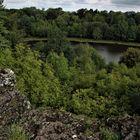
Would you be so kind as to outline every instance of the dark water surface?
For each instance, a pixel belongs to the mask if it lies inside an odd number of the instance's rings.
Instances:
[[[129,48],[125,46],[111,45],[100,45],[90,44],[91,46],[95,48],[100,55],[105,59],[107,63],[112,62],[118,63],[117,62],[119,61],[122,54],[123,53]]]
[[[117,62],[119,61],[122,54],[123,53],[129,48],[128,46],[118,45],[110,45],[110,44],[108,45],[104,44],[106,45],[102,44],[88,43],[90,46],[96,49],[99,54],[104,58],[107,63],[112,62],[118,63]],[[79,43],[73,42],[70,44],[75,45],[79,45]],[[82,43],[82,45],[87,44],[87,43]]]

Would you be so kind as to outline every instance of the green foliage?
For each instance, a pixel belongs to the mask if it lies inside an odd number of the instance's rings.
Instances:
[[[0,62],[0,66],[5,68],[6,67],[10,68],[14,70],[17,76],[17,86],[19,90],[27,96],[34,105],[39,106],[43,105],[47,105],[55,107],[57,107],[64,102],[61,100],[59,100],[62,95],[61,86],[58,79],[56,78],[55,77],[53,71],[48,64],[43,62],[44,61],[39,60],[39,56],[37,52],[34,52],[30,49],[20,44],[20,45],[17,46],[15,51],[13,53],[10,49],[6,49],[2,52],[1,53],[0,58],[1,56]],[[42,70],[43,67],[43,72]]]
[[[44,105],[49,106],[56,108],[58,108],[64,105],[64,94],[60,81],[55,75],[54,70],[50,67],[48,63],[44,63],[46,64],[43,64],[43,70],[42,68],[43,76],[45,76],[46,80],[46,83],[44,84],[47,84],[48,88],[47,94],[44,94]]]
[[[138,79],[137,78],[135,82],[131,82],[129,85],[129,87],[127,91],[129,102],[131,108],[129,109],[131,109],[130,112],[130,113],[134,114],[132,113],[137,114],[139,115],[140,113],[140,102],[139,104],[140,96],[140,80]]]
[[[93,29],[93,34],[92,34],[94,39],[101,40],[102,38],[102,32],[100,28],[96,28],[96,26],[94,30]]]
[[[16,65],[16,71],[18,76],[18,86],[21,91],[27,94],[27,95],[32,102],[33,103],[38,106],[43,105],[47,105],[55,107],[59,106],[58,102],[61,102],[57,99],[60,98],[62,91],[61,93],[60,87],[59,80],[57,80],[53,74],[53,72],[46,62],[45,64],[40,60],[39,59],[39,55],[35,52],[33,52],[29,49],[22,46],[18,46],[16,50],[16,56],[17,60]],[[43,73],[42,70],[42,65],[43,67]]]
[[[0,21],[0,51],[1,51],[6,48],[10,46],[10,42],[6,39],[7,34],[8,36],[8,31],[7,30],[4,26],[4,25],[3,21]]]
[[[140,42],[140,24],[138,27],[137,25],[136,34],[136,41]]]
[[[99,69],[105,68],[106,64],[104,59],[100,56],[96,50],[92,48],[92,57],[91,55],[92,61],[93,61],[95,65],[97,70],[101,70]]]
[[[136,25],[131,25],[133,26],[129,26],[128,31],[128,39],[134,41],[136,38],[136,33],[137,35],[136,29]]]
[[[55,71],[55,75],[62,81],[68,80],[69,79],[69,75],[68,62],[66,58],[65,58],[63,53],[60,54],[60,56],[53,52],[49,52],[51,53],[47,56],[47,61],[48,61]]]
[[[32,37],[33,36],[42,37],[46,37],[48,34],[48,29],[49,31],[48,26],[49,26],[47,21],[41,20],[38,21],[30,23],[32,21],[29,21],[29,23],[31,27],[30,27]],[[26,28],[29,28],[28,26],[29,26],[29,24]]]
[[[6,9],[4,12],[3,10],[2,1],[0,5],[1,12],[0,17],[3,17],[0,19],[6,18],[8,15],[8,20],[6,23],[7,28],[12,22],[10,21],[14,19],[15,23],[17,24],[18,30],[23,32],[23,35],[30,37],[30,36],[37,37],[47,37],[53,32],[55,33],[58,39],[59,36],[57,36],[56,32],[63,38],[61,34],[62,32],[66,33],[68,37],[77,37],[81,38],[82,37],[87,38],[111,40],[132,41],[134,41],[139,42],[140,30],[139,31],[140,25],[139,21],[140,19],[139,12],[135,13],[136,12],[128,12],[124,13],[120,12],[115,12],[111,11],[109,12],[103,11],[99,12],[98,10],[93,11],[91,8],[90,10],[84,9],[79,9],[78,11],[74,12],[65,12],[60,8],[49,8],[48,10],[44,10],[36,9],[35,7],[25,8],[17,10],[10,10]],[[13,15],[16,15],[16,18],[13,18]],[[60,28],[55,28],[58,26]],[[16,33],[18,32],[17,30]]]
[[[77,114],[83,114],[94,117],[106,117],[120,115],[127,113],[132,113],[139,114],[139,89],[140,77],[139,73],[140,69],[138,62],[133,68],[128,68],[124,65],[111,65],[111,70],[107,67],[95,69],[96,65],[101,63],[98,61],[98,54],[95,53],[93,49],[88,46],[84,48],[85,47],[76,47],[74,51],[78,54],[73,56],[74,62],[72,66],[69,66],[68,61],[62,52],[59,56],[56,52],[50,52],[47,58],[46,62],[40,60],[39,52],[33,51],[28,47],[21,44],[16,46],[14,51],[8,48],[7,48],[0,52],[0,67],[5,68],[10,68],[14,70],[17,76],[17,86],[20,91],[28,97],[31,102],[36,106],[50,106],[56,108],[64,108],[68,111],[71,111]]]
[[[50,20],[56,19],[59,15],[63,14],[62,8],[58,8],[52,9],[54,8],[49,8],[46,12],[46,17],[48,20],[52,19]]]
[[[3,68],[7,68],[8,67],[12,69],[14,68],[15,58],[13,56],[12,52],[10,48],[7,48],[1,51],[0,52],[0,67]]]
[[[125,65],[128,66],[130,68],[134,66],[138,63],[140,63],[140,49],[132,48],[128,48],[128,49],[122,56],[120,60],[120,64],[121,63],[127,64]]]
[[[24,129],[16,124],[13,124],[9,129],[9,131],[8,140],[28,140],[28,138]]]
[[[10,44],[8,40],[6,39],[0,34],[0,51],[1,51],[6,48],[10,46]]]
[[[45,47],[45,43],[43,41],[39,41],[41,42],[38,42],[34,44],[31,46],[33,50],[43,53],[44,53]]]
[[[9,30],[9,34],[8,34],[7,38],[10,42],[13,49],[19,42],[20,42],[23,37],[23,35],[22,30],[19,30],[18,27],[17,19],[18,17],[17,13],[14,13],[10,15],[10,18],[8,14],[8,18],[6,20],[7,29]]]
[[[112,130],[108,128],[101,128],[100,130],[101,132],[102,140],[119,140],[119,136],[114,132]]]
[[[88,45],[78,45],[80,46],[76,46],[74,49],[74,53],[73,56],[74,54],[73,58],[74,57],[73,61],[73,65],[78,69],[81,71],[83,71],[83,73],[94,73],[95,68],[94,61],[92,58],[93,52],[94,54],[94,49]]]
[[[58,53],[58,54],[63,52],[64,51],[66,46],[65,47],[66,43],[65,35],[53,22],[53,24],[49,26],[48,31],[47,45],[46,52],[53,51]]]
[[[94,89],[90,89],[91,88],[87,89],[82,89],[78,90],[73,94],[72,99],[72,105],[74,112],[74,113],[79,114],[85,114],[89,116],[100,117],[104,117],[109,115],[111,115],[109,116],[114,115],[118,113],[117,111],[117,108],[115,99],[114,99],[110,97],[106,97],[98,95],[98,94]]]

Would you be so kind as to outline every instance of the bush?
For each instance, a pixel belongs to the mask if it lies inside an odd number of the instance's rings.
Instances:
[[[137,63],[140,63],[140,49],[136,48],[128,48],[128,50],[121,56],[120,61],[119,63],[123,63],[124,64],[128,67],[131,68],[135,66],[136,66]]]
[[[108,128],[102,128],[100,129],[101,133],[101,136],[102,140],[119,140],[119,136],[114,132],[110,129]]]
[[[9,132],[9,137],[8,135],[9,140],[28,140],[25,130],[21,127],[15,124],[14,124],[10,127]]]

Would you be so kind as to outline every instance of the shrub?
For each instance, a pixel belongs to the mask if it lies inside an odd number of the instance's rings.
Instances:
[[[9,129],[9,137],[8,135],[9,140],[28,140],[25,130],[21,127],[16,124],[13,124]]]
[[[100,129],[101,133],[101,136],[102,140],[119,140],[119,136],[114,132],[110,129],[108,128],[102,128]]]

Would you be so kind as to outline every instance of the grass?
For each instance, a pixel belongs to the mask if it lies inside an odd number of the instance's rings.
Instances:
[[[9,133],[8,140],[28,140],[28,138],[24,129],[16,124],[13,124],[9,129]]]
[[[83,38],[67,38],[68,41],[78,43],[92,43],[97,44],[112,45],[118,45],[132,47],[140,47],[140,43],[130,42],[124,42],[118,41],[104,40],[98,40]],[[47,41],[47,38],[42,38],[32,37],[28,37],[30,38],[25,38],[24,37],[23,42],[38,41]]]
[[[140,43],[130,42],[124,42],[118,41],[104,40],[96,40],[92,39],[80,38],[67,38],[69,41],[83,43],[92,43],[99,44],[114,45],[118,45],[127,46],[136,47],[140,47]]]

